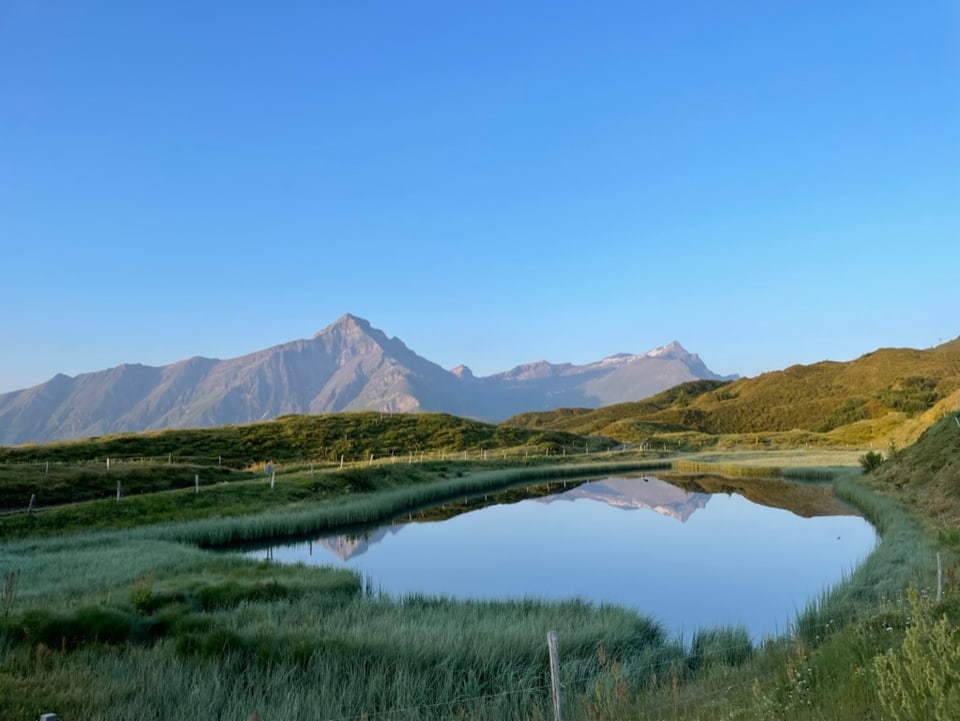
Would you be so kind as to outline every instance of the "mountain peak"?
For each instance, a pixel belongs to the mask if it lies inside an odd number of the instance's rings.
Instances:
[[[681,358],[690,356],[689,352],[677,341],[675,340],[665,345],[649,351],[644,355],[651,357],[676,357]]]
[[[333,332],[347,333],[356,331],[360,331],[369,333],[372,328],[369,322],[364,319],[346,312],[336,321],[315,334],[314,338]]]
[[[461,364],[450,370],[454,375],[462,379],[465,378],[475,378],[474,374],[469,367],[463,364]]]

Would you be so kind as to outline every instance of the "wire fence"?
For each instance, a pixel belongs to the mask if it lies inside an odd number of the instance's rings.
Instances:
[[[247,470],[262,470],[269,464],[275,468],[296,469],[311,466],[318,468],[429,462],[478,461],[580,457],[590,456],[607,457],[637,449],[633,444],[619,444],[611,448],[590,448],[589,444],[565,444],[548,442],[519,447],[493,448],[480,446],[459,450],[416,450],[400,447],[303,457],[279,461],[266,454],[264,458],[256,459],[220,455],[216,456],[191,455],[179,452],[151,456],[145,455],[106,455],[83,459],[63,460],[0,460],[0,466],[43,470],[100,466],[108,469],[121,467],[177,465],[226,467]]]

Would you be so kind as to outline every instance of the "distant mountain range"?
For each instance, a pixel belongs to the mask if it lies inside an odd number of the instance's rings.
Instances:
[[[824,361],[809,365],[799,365],[728,383],[706,380],[690,381],[638,401],[604,405],[593,409],[579,408],[522,414],[508,419],[511,426],[565,431],[570,433],[603,435],[627,443],[641,443],[664,434],[695,433],[713,436],[744,434],[758,445],[765,439],[796,446],[812,442],[849,447],[907,445],[914,442],[929,426],[960,407],[960,337],[929,349],[881,348],[848,362]]]
[[[195,357],[158,368],[134,363],[74,377],[59,374],[43,385],[0,395],[0,446],[166,428],[207,427],[266,420],[289,414],[371,410],[390,412],[436,411],[496,422],[519,413],[569,407],[596,408],[613,403],[638,400],[685,381],[721,378],[677,342],[637,355],[620,353],[586,365],[558,364],[541,361],[490,376],[477,377],[464,365],[449,371],[415,353],[397,338],[390,338],[363,319],[347,314],[309,339],[301,339],[228,360]]]

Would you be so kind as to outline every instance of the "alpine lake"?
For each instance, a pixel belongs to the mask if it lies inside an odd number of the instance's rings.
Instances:
[[[285,564],[327,565],[355,569],[370,590],[399,598],[411,595],[442,596],[464,599],[583,599],[597,605],[612,604],[632,608],[658,621],[669,633],[689,639],[699,627],[744,626],[754,640],[785,633],[806,605],[848,575],[876,547],[877,531],[854,510],[836,499],[829,484],[767,479],[737,479],[664,475],[610,477],[529,485],[422,510],[377,527],[345,529],[341,534],[240,549],[247,556]]]

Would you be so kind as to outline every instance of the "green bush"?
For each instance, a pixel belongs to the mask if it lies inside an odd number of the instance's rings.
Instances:
[[[932,407],[941,396],[937,389],[938,383],[936,379],[917,376],[911,376],[877,392],[876,396],[879,401],[891,409],[911,415],[916,415]]]
[[[858,459],[861,466],[865,472],[871,472],[880,466],[883,462],[883,456],[879,452],[869,451]]]

